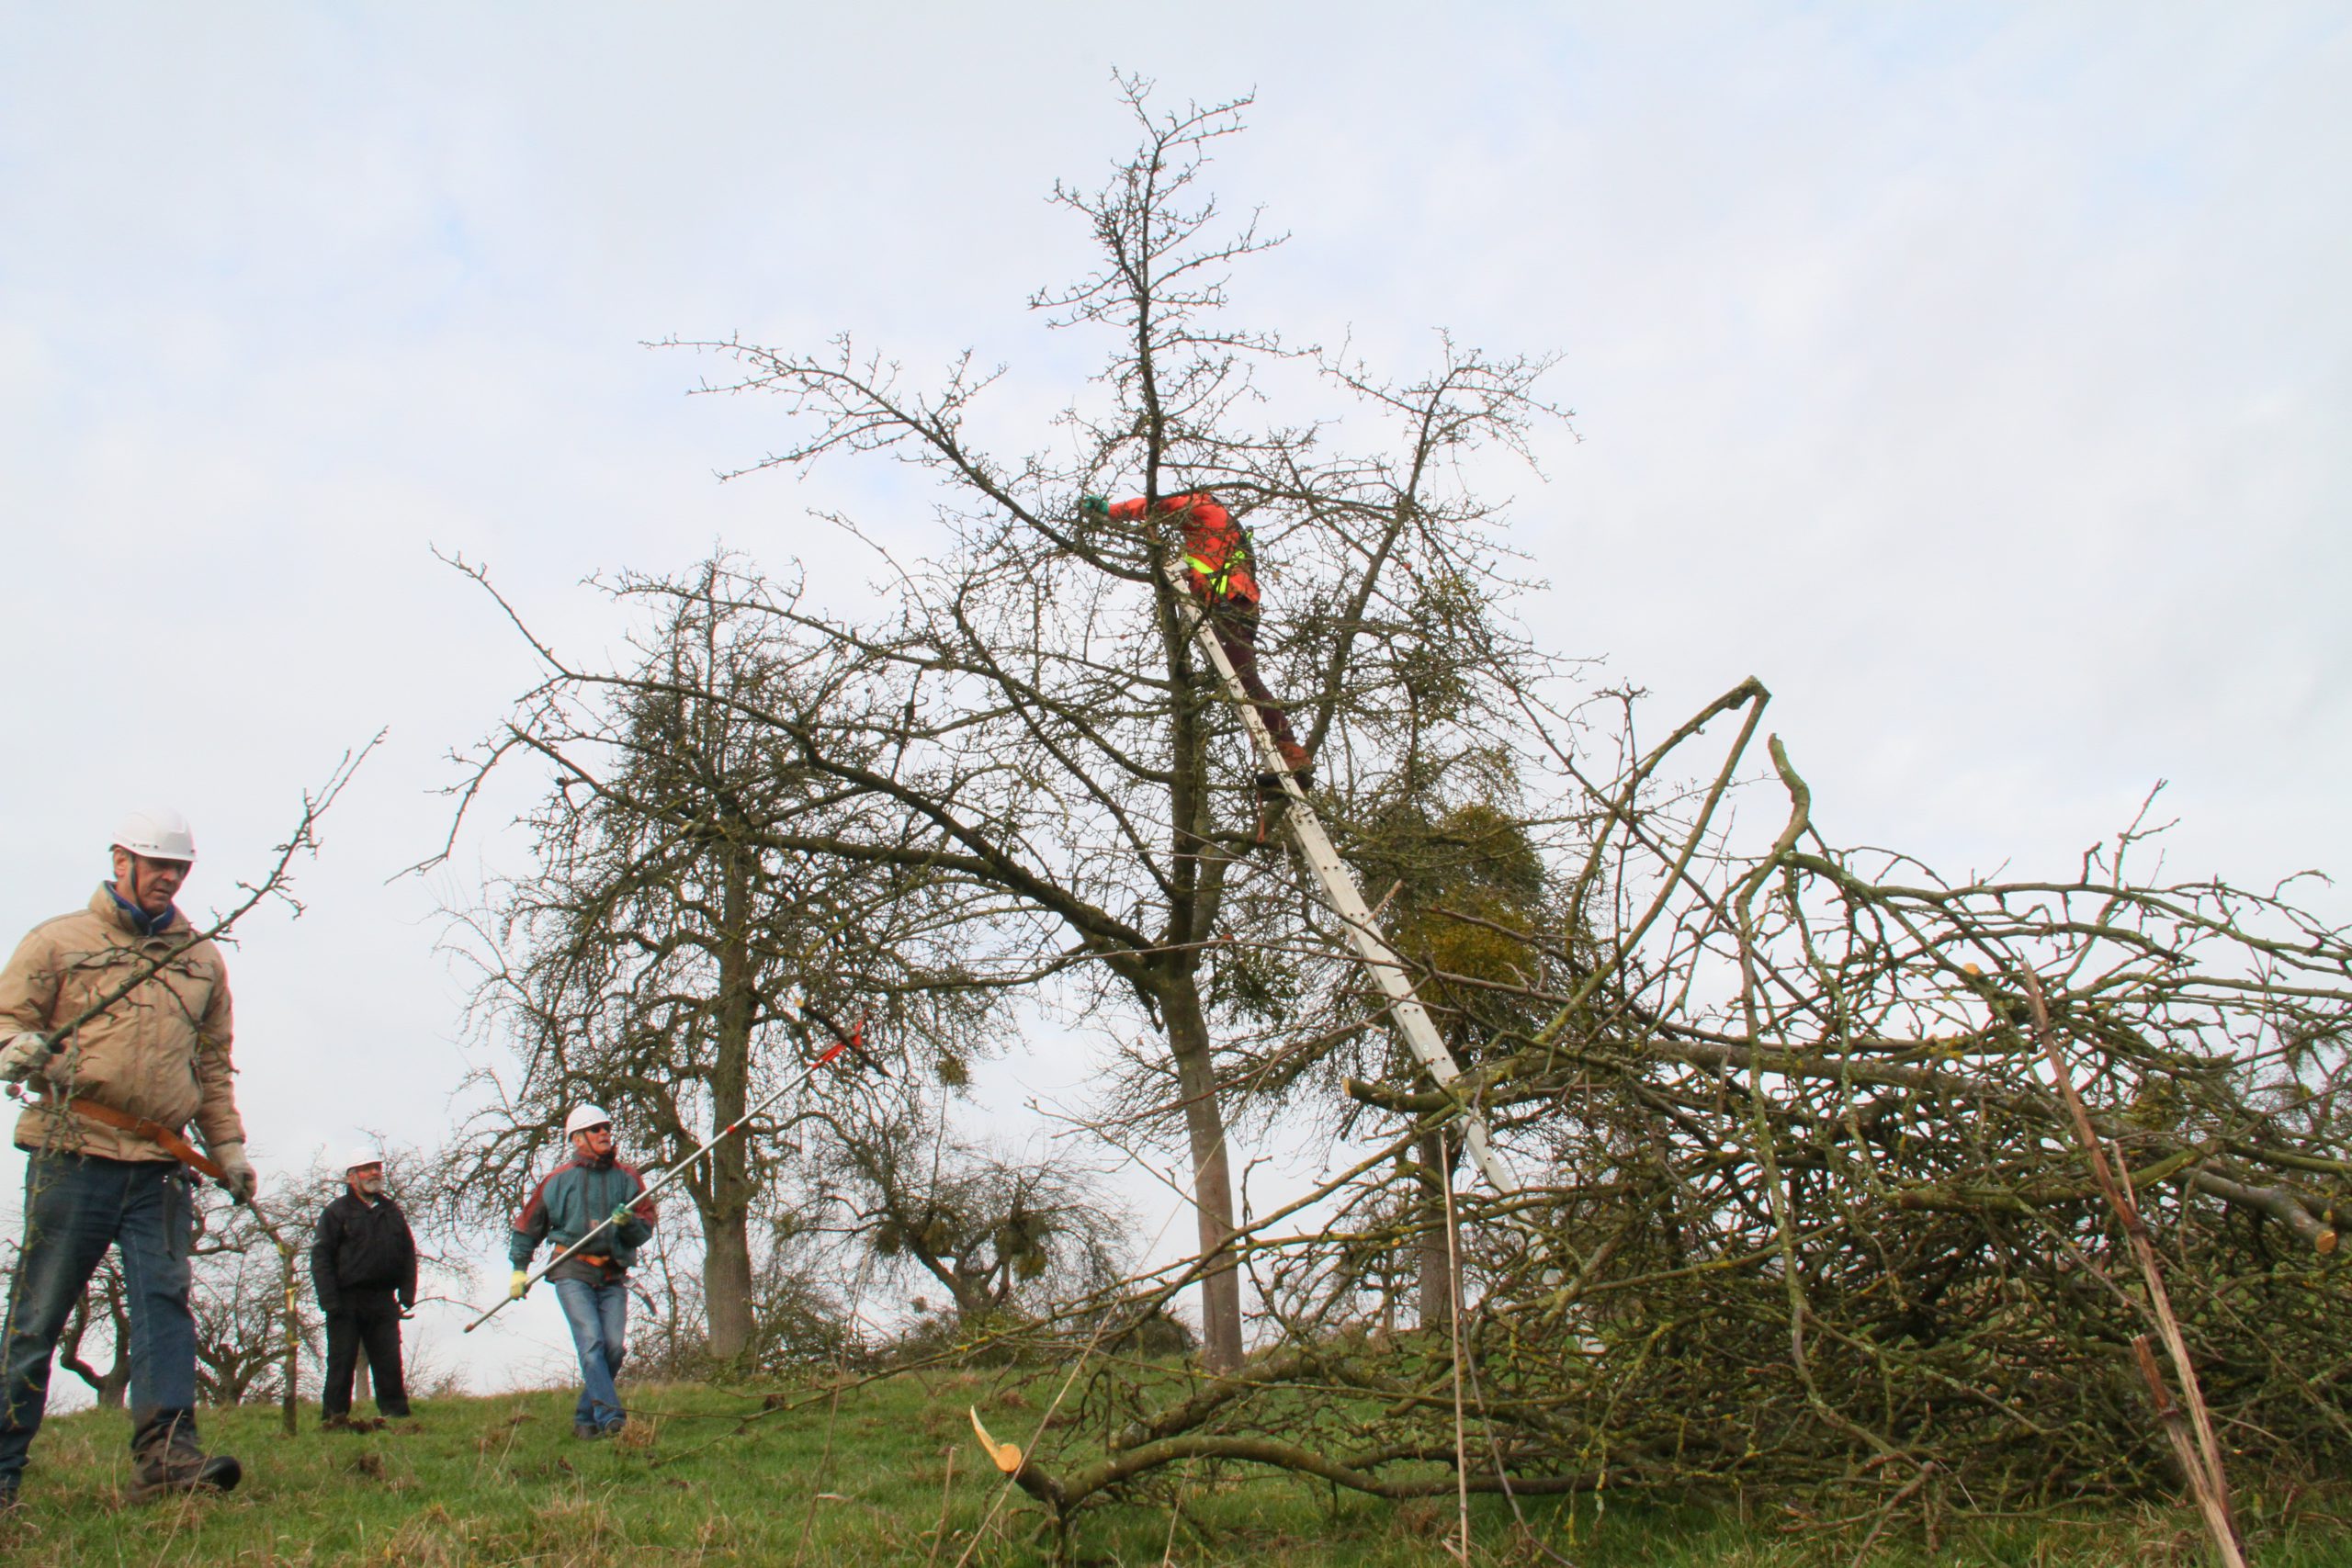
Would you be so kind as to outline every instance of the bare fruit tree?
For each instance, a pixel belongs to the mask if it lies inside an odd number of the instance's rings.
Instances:
[[[249,1206],[231,1204],[222,1195],[208,1191],[200,1195],[198,1210],[199,1230],[191,1250],[190,1305],[196,1330],[197,1381],[200,1398],[212,1404],[287,1403],[290,1374],[297,1396],[305,1379],[288,1356],[289,1339],[301,1347],[315,1366],[322,1349],[319,1321],[306,1309],[307,1281],[298,1279],[297,1292],[289,1301],[288,1262]]]
[[[1126,1266],[1124,1217],[1115,1202],[1069,1157],[1023,1158],[953,1135],[944,1114],[905,1092],[890,1102],[869,1100],[854,1118],[820,1111],[814,1119],[823,1131],[806,1148],[810,1182],[836,1199],[818,1210],[820,1225],[840,1240],[869,1249],[899,1281],[930,1282],[943,1289],[960,1325],[978,1330],[1050,1313],[1057,1304],[1090,1298],[1111,1287]]]
[[[111,1252],[101,1262],[84,1296],[76,1305],[58,1342],[57,1362],[89,1386],[99,1408],[123,1409],[130,1377],[130,1326],[124,1282],[119,1259]],[[85,1357],[85,1346],[90,1347],[94,1328],[110,1348],[110,1364],[102,1371]]]
[[[1234,897],[1238,884],[1291,885],[1252,857],[1255,769],[1216,680],[1186,634],[1159,499],[1208,491],[1254,530],[1270,606],[1268,657],[1327,777],[1396,765],[1400,671],[1440,671],[1465,692],[1453,722],[1494,712],[1539,660],[1489,614],[1499,583],[1493,510],[1464,488],[1463,460],[1487,447],[1519,451],[1530,424],[1555,414],[1535,392],[1545,361],[1491,357],[1442,338],[1434,368],[1404,383],[1380,380],[1347,355],[1295,348],[1227,320],[1227,280],[1233,267],[1275,243],[1249,221],[1228,229],[1198,182],[1211,146],[1238,129],[1243,102],[1161,113],[1126,82],[1141,144],[1099,190],[1056,189],[1096,248],[1093,269],[1031,301],[1053,324],[1097,333],[1105,355],[1087,393],[1059,417],[1061,453],[1001,457],[979,446],[971,426],[995,378],[962,359],[928,390],[843,337],[819,353],[731,341],[687,345],[741,367],[725,389],[774,400],[791,434],[761,468],[879,456],[911,467],[938,525],[918,560],[889,563],[882,604],[847,613],[796,604],[783,610],[800,646],[828,661],[823,702],[763,716],[801,767],[866,808],[840,831],[774,833],[771,843],[850,865],[921,864],[963,889],[971,961],[1040,998],[1122,1038],[1148,1027],[1164,1052],[1163,1116],[1180,1124],[1190,1153],[1208,1364],[1232,1368],[1243,1350],[1241,1286],[1225,1249],[1236,1224],[1228,1089],[1219,1083],[1219,1055],[1245,1019],[1225,1014],[1214,984],[1218,949],[1280,937],[1238,921],[1290,917],[1288,896]],[[1080,497],[1118,491],[1144,497],[1143,523],[1088,521]]]
[[[571,1105],[590,1100],[608,1109],[633,1159],[675,1160],[745,1113],[831,1040],[808,1038],[800,1021],[815,1017],[847,1033],[870,1024],[850,1074],[884,1051],[904,1065],[987,1049],[991,1001],[928,929],[940,913],[920,861],[857,864],[816,859],[778,840],[848,831],[865,807],[807,768],[763,714],[821,696],[794,694],[801,676],[766,581],[716,558],[680,586],[622,583],[620,601],[654,606],[634,663],[605,681],[553,680],[529,695],[477,761],[483,769],[519,752],[550,767],[554,784],[527,819],[535,868],[493,888],[490,908],[461,919],[457,946],[480,969],[475,1001],[497,1051],[476,1077],[495,1092],[444,1162],[437,1184],[476,1224],[502,1219],[561,1144],[556,1132]],[[724,1362],[742,1356],[758,1336],[757,1213],[774,1195],[776,1121],[718,1143],[681,1182],[698,1217],[707,1353]],[[848,1091],[831,1081],[809,1091],[819,1101]]]

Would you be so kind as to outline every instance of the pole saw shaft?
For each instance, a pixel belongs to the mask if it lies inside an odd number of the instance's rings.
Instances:
[[[806,1070],[746,1111],[741,1117],[722,1128],[645,1187],[636,1201],[645,1201],[685,1175],[695,1162],[722,1141],[759,1118],[766,1110],[814,1079],[817,1073],[852,1047],[854,1037],[844,1036],[818,1056]],[[590,1230],[526,1276],[521,1292],[510,1293],[465,1325],[463,1332],[469,1334],[613,1226],[615,1217],[607,1214]]]

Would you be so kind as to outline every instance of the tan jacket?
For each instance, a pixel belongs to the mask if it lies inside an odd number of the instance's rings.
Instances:
[[[26,936],[0,975],[0,1024],[7,1032],[57,1029],[161,956],[166,961],[123,998],[80,1028],[67,1048],[78,1048],[73,1087],[74,1094],[182,1132],[192,1119],[208,1149],[244,1140],[232,1087],[232,1007],[223,958],[211,942],[197,942],[184,915],[160,935],[141,939],[102,884],[85,908],[45,921]],[[145,1139],[51,1108],[54,1097],[46,1093],[18,1119],[13,1138],[18,1147],[38,1152],[70,1152],[123,1160],[168,1160],[173,1156]]]

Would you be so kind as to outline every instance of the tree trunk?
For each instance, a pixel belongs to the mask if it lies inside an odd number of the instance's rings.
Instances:
[[[987,1324],[996,1314],[999,1305],[988,1291],[985,1280],[973,1279],[957,1270],[934,1271],[949,1288],[955,1303],[959,1325],[969,1327],[977,1327]]]
[[[1442,1186],[1453,1155],[1442,1133],[1431,1132],[1419,1140],[1419,1173],[1425,1190],[1430,1220],[1419,1237],[1419,1322],[1422,1328],[1442,1327],[1451,1321],[1452,1268]]]
[[[120,1303],[120,1285],[111,1275],[95,1276],[83,1303],[77,1306],[59,1344],[56,1360],[92,1389],[96,1405],[102,1409],[123,1410],[130,1380],[130,1329],[126,1310]],[[104,1301],[113,1330],[113,1357],[110,1368],[101,1374],[82,1357],[81,1349],[88,1326],[89,1303],[93,1298]]]
[[[1193,1168],[1195,1209],[1201,1257],[1214,1258],[1202,1276],[1202,1362],[1208,1371],[1221,1372],[1237,1370],[1242,1359],[1241,1302],[1238,1268],[1233,1258],[1223,1252],[1234,1231],[1229,1152],[1217,1093],[1208,1033],[1195,986],[1187,975],[1164,983],[1158,994],[1179,1081]]]
[[[63,1363],[93,1389],[96,1407],[110,1410],[125,1409],[128,1387],[130,1380],[130,1361],[127,1351],[118,1350],[113,1366],[104,1373],[98,1373],[77,1357]]]
[[[1242,1359],[1242,1319],[1237,1262],[1224,1251],[1234,1231],[1230,1153],[1217,1092],[1211,1041],[1195,972],[1199,944],[1213,926],[1217,897],[1216,877],[1204,877],[1203,848],[1211,842],[1205,685],[1199,684],[1181,612],[1170,594],[1159,594],[1162,635],[1167,640],[1169,670],[1179,696],[1173,711],[1175,767],[1170,783],[1170,821],[1177,828],[1170,860],[1173,874],[1166,939],[1177,956],[1152,966],[1149,989],[1160,1013],[1178,1079],[1193,1164],[1199,1256],[1207,1260],[1201,1279],[1202,1365],[1212,1373],[1236,1371]],[[1147,467],[1147,495],[1157,499],[1157,450]]]
[[[715,1212],[703,1216],[705,1252],[703,1273],[710,1353],[718,1359],[730,1361],[745,1354],[754,1332],[753,1285],[747,1208],[738,1206],[729,1213]]]
[[[753,1191],[747,1137],[740,1134],[721,1141],[710,1152],[709,1201],[701,1216],[705,1245],[703,1273],[709,1352],[720,1361],[732,1361],[744,1355],[754,1332],[754,1292],[748,1224]],[[729,836],[718,847],[723,877],[716,1054],[711,1077],[714,1131],[741,1121],[748,1108],[754,997],[750,936],[751,907],[750,866],[745,851]]]

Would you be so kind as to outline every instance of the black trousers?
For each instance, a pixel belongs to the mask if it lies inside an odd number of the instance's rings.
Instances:
[[[327,1314],[327,1366],[321,1404],[322,1416],[348,1416],[358,1356],[363,1348],[367,1354],[377,1409],[384,1416],[405,1416],[410,1413],[402,1375],[399,1307],[394,1291],[346,1291],[340,1310]]]
[[[1279,746],[1295,746],[1295,736],[1283,708],[1274,700],[1259,673],[1256,649],[1260,615],[1257,603],[1243,598],[1210,602],[1206,606],[1209,623],[1251,703]]]

